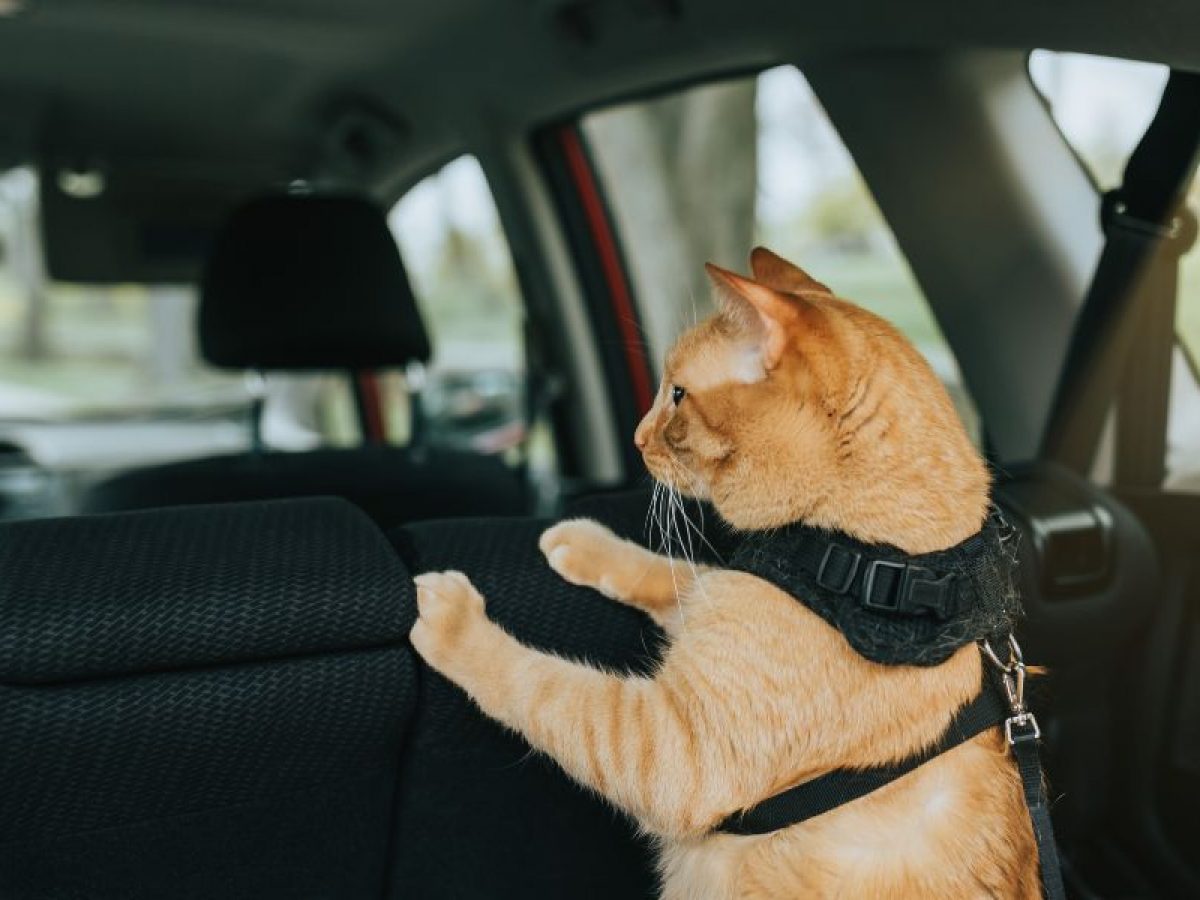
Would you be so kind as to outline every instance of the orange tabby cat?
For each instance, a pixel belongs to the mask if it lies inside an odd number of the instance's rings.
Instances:
[[[617,537],[598,523],[579,519],[555,525],[540,540],[549,564],[566,579],[643,610],[666,630],[671,643],[654,677],[616,675],[527,648],[486,618],[484,599],[460,573],[424,574],[417,579],[420,616],[411,633],[413,645],[429,664],[463,687],[485,713],[517,731],[575,778],[630,814],[659,842],[664,898],[926,897],[1038,897],[1038,859],[1016,772],[994,728],[870,795],[800,824],[764,835],[742,836],[711,832],[725,816],[832,769],[892,764],[934,741],[981,685],[981,653],[970,643],[937,667],[883,666],[857,655],[838,631],[785,592],[745,572],[685,568]],[[761,247],[752,253],[752,280],[709,266],[723,303],[721,311],[682,336],[668,358],[661,390],[634,437],[653,476],[683,492],[707,500],[736,529],[764,529],[800,520],[917,554],[951,547],[979,530],[988,510],[988,477],[941,384],[912,345],[884,320],[836,297],[802,271]]]

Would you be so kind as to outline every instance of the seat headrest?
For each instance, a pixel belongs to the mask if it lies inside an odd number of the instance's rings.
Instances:
[[[211,364],[230,368],[285,369],[381,368],[429,359],[429,343],[397,247],[382,211],[369,200],[353,196],[272,195],[253,200],[236,211],[217,237],[203,275],[199,317],[200,352]]]

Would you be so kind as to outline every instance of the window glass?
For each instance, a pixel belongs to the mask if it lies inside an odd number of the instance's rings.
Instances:
[[[66,416],[117,409],[143,410],[167,406],[202,407],[236,400],[242,390],[241,379],[216,372],[200,364],[191,330],[195,301],[194,291],[188,287],[135,285],[89,286],[50,282],[44,274],[38,226],[37,177],[31,169],[23,168],[0,174],[0,413],[4,418]]]
[[[523,305],[510,252],[484,172],[476,158],[463,155],[411,188],[388,215],[433,345],[433,358],[422,387],[422,407],[428,441],[489,453],[513,451],[524,441],[525,361],[523,338]]]
[[[39,222],[37,173],[29,167],[0,172],[0,514],[71,511],[72,485],[119,468],[238,449],[246,445],[248,396],[245,380],[239,373],[222,373],[201,364],[193,331],[196,297],[193,286],[128,284],[108,287],[49,281],[44,271]],[[14,486],[42,484],[48,492],[14,501]]]
[[[197,292],[195,285],[78,285],[49,281],[42,267],[36,172],[22,168],[0,173],[0,518],[16,513],[5,467],[30,462],[57,481],[52,505],[41,512],[70,512],[74,499],[88,484],[117,470],[250,448],[252,398],[263,395],[262,435],[267,446],[286,451],[358,443],[361,436],[346,374],[272,373],[266,378],[214,369],[200,359],[195,331]],[[400,444],[409,439],[410,389],[420,393],[427,440],[486,452],[517,454],[526,442],[522,308],[510,255],[483,172],[474,157],[461,157],[416,185],[390,211],[389,222],[399,243],[435,351],[428,372],[379,373],[392,441]],[[37,509],[32,499],[20,508]]]
[[[480,164],[474,156],[462,156],[412,187],[391,210],[389,218],[434,347],[433,366],[448,369],[497,368],[515,370],[524,366],[521,336],[523,310],[511,256],[492,195]]]
[[[744,271],[748,249],[758,242],[793,260],[840,294],[884,316],[907,334],[945,382],[970,432],[979,441],[978,419],[953,356],[903,256],[849,154],[799,70],[784,65],[751,78],[697,87],[668,97],[611,108],[586,116],[583,125],[623,239],[622,245],[632,271],[653,356],[660,361],[677,331],[710,306],[709,289],[701,266],[706,259]]]
[[[1030,54],[1029,69],[1033,82],[1045,100],[1060,130],[1098,184],[1105,189],[1119,185],[1125,163],[1154,115],[1169,73],[1165,65],[1038,49]]]
[[[1065,138],[1103,191],[1119,186],[1125,164],[1154,115],[1170,72],[1165,65],[1036,49],[1030,56],[1030,76],[1047,104]],[[1200,252],[1194,246],[1182,259],[1177,300],[1176,329],[1180,344],[1173,368],[1168,439],[1168,483],[1200,489],[1200,390],[1196,387],[1200,368]],[[1193,181],[1187,200],[1193,211],[1200,209],[1200,181]]]

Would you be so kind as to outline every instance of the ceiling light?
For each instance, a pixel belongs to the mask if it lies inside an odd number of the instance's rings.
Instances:
[[[63,169],[58,172],[57,179],[58,186],[64,194],[77,199],[89,199],[99,196],[105,190],[105,179],[103,173],[95,169],[86,170],[74,169]]]

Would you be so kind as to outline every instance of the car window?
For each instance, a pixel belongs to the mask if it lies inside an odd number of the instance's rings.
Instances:
[[[978,417],[949,347],[889,229],[851,157],[801,73],[793,66],[780,66],[753,77],[695,87],[669,96],[610,108],[587,115],[582,124],[623,240],[653,358],[659,362],[677,331],[709,308],[710,296],[702,265],[707,260],[744,271],[748,249],[758,242],[795,261],[838,293],[884,316],[906,333],[945,382],[972,437],[980,441]]]
[[[167,406],[202,407],[237,400],[242,391],[241,379],[213,371],[198,362],[191,330],[196,296],[190,287],[137,285],[91,286],[49,281],[44,271],[38,221],[38,181],[33,169],[19,168],[0,174],[0,413],[4,418],[69,416],[116,409],[132,411]]]
[[[358,443],[360,431],[346,374],[272,373],[264,379],[251,373],[221,371],[203,363],[195,333],[196,285],[83,285],[49,281],[43,268],[38,221],[38,175],[29,167],[0,172],[0,442],[16,446],[45,468],[90,480],[115,470],[248,449],[253,397],[265,396],[262,430],[266,445],[286,451]],[[407,373],[408,383],[421,392],[429,439],[500,454],[522,444],[527,436],[524,423],[524,358],[521,340],[522,305],[511,260],[489,188],[477,160],[465,155],[414,185],[388,215],[431,338],[435,354],[427,372]],[[405,373],[387,372],[379,375],[393,442],[402,443],[409,438],[410,413]]]
[[[527,437],[524,420],[525,353],[522,335],[524,308],[510,252],[492,194],[479,161],[473,156],[464,154],[414,186],[391,208],[389,219],[431,339],[433,354],[428,373],[424,373],[421,394],[429,441],[482,452],[501,452],[517,447]]]
[[[1061,132],[1102,191],[1119,186],[1125,164],[1157,109],[1170,70],[1164,65],[1080,54],[1035,50],[1029,57],[1030,76],[1045,100]],[[1181,261],[1176,312],[1176,330],[1179,342],[1173,369],[1168,427],[1167,484],[1200,491],[1200,266],[1200,253],[1194,245]],[[1193,210],[1200,209],[1200,181],[1193,181],[1187,201]]]
[[[246,444],[247,385],[241,374],[218,372],[200,362],[193,333],[196,293],[192,285],[82,285],[51,281],[45,273],[40,239],[37,172],[24,166],[0,173],[0,439],[26,452],[43,465],[60,471],[97,471],[240,448]]]

